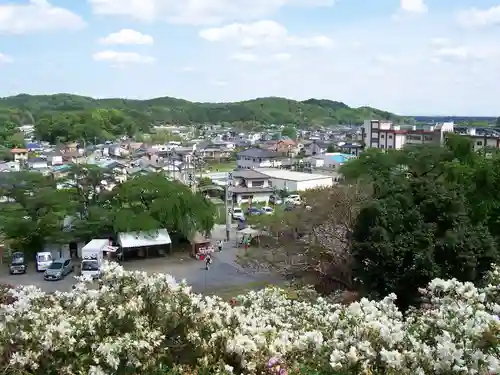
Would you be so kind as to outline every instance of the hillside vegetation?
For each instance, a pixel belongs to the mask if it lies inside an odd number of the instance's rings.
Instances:
[[[366,119],[389,119],[397,121],[401,118],[391,113],[367,107],[352,108],[343,103],[328,100],[310,99],[302,102],[283,98],[272,97],[232,103],[197,103],[175,98],[165,97],[146,100],[138,100],[114,98],[110,99],[98,99],[70,94],[36,95],[23,94],[0,99],[0,123],[19,124],[36,124],[39,136],[48,140],[57,137],[66,139],[101,138],[123,134],[133,135],[138,132],[147,131],[152,123],[181,124],[246,124],[250,126],[269,124],[292,124],[305,126],[317,124],[360,124]]]

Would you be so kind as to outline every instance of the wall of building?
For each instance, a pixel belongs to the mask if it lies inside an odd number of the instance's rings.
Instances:
[[[249,158],[242,158],[237,160],[237,167],[242,169],[263,168],[278,167],[282,165],[281,161],[273,159],[251,158],[247,157]]]

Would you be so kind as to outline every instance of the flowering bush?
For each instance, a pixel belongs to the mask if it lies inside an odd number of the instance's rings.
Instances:
[[[267,365],[270,358],[278,357],[290,374],[484,374],[500,372],[499,270],[492,273],[486,286],[477,289],[473,284],[439,280],[432,281],[423,292],[428,300],[425,308],[411,311],[404,317],[397,309],[392,295],[378,302],[362,299],[349,305],[333,304],[319,297],[315,302],[290,300],[282,290],[271,288],[238,297],[235,305],[214,297],[195,294],[183,283],[178,284],[168,275],[126,271],[114,264],[108,264],[100,288],[91,288],[86,280],[80,280],[75,289],[66,293],[45,294],[33,286],[10,290],[14,303],[2,306],[5,321],[0,324],[0,368],[5,374],[227,374],[233,373],[260,374],[268,372]]]

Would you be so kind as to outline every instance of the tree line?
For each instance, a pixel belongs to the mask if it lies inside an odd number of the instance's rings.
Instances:
[[[470,142],[463,137],[451,136],[444,147],[416,146],[400,150],[383,152],[376,149],[368,149],[357,159],[348,162],[340,170],[346,178],[346,184],[338,187],[307,192],[303,197],[309,207],[283,213],[274,218],[270,217],[261,218],[259,224],[272,235],[268,238],[263,238],[264,244],[244,258],[244,265],[255,268],[262,267],[271,268],[294,280],[314,284],[317,290],[327,295],[336,290],[344,290],[379,299],[395,292],[400,307],[404,309],[419,303],[418,289],[434,278],[479,282],[492,265],[500,260],[500,151],[475,152]]]
[[[15,128],[20,125],[35,124],[37,138],[54,143],[56,142],[75,141],[100,142],[124,135],[132,137],[139,133],[150,132],[152,124],[219,124],[236,125],[245,128],[274,124],[288,124],[296,126],[309,126],[313,124],[360,124],[367,118],[394,120],[399,121],[399,117],[391,113],[367,107],[353,108],[339,102],[311,99],[303,102],[281,98],[264,98],[241,102],[229,103],[196,103],[168,97],[145,100],[113,99],[95,99],[71,94],[39,95],[34,96],[24,94],[0,99],[0,128]]]
[[[164,228],[173,234],[190,239],[195,232],[209,233],[213,227],[216,213],[215,207],[200,194],[193,193],[189,187],[177,181],[170,181],[160,174],[152,173],[137,176],[122,183],[116,183],[113,173],[92,165],[73,165],[64,178],[56,179],[32,172],[5,173],[0,184],[0,195],[2,199],[0,214],[0,233],[11,248],[33,253],[41,250],[46,244],[67,244],[71,242],[86,242],[93,238],[109,238],[120,232],[130,232],[153,231]],[[106,189],[115,185],[114,189]]]

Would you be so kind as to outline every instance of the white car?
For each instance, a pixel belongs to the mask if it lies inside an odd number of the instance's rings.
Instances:
[[[294,205],[298,205],[302,204],[302,202],[300,196],[300,195],[293,194],[293,195],[288,196],[285,200],[286,203],[293,203]]]
[[[265,215],[270,215],[274,214],[274,210],[273,208],[268,206],[264,206],[263,208],[262,206],[262,210]]]
[[[238,207],[234,207],[232,210],[232,218],[236,220],[241,219],[243,220],[244,218],[244,213],[242,209]]]
[[[272,195],[269,200],[269,203],[271,203],[275,205],[279,205],[283,203],[282,199],[277,196],[273,195]]]

